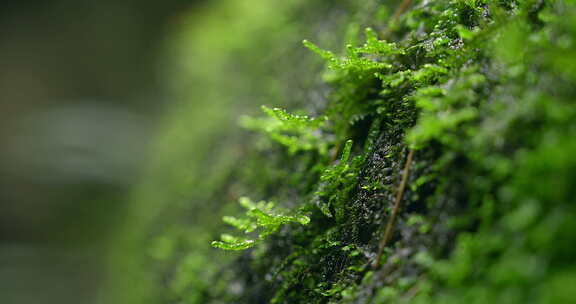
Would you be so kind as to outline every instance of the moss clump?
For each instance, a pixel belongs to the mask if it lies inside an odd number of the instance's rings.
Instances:
[[[309,223],[310,219],[306,216],[301,214],[291,215],[282,214],[274,211],[274,203],[262,201],[257,203],[252,202],[248,197],[240,197],[239,202],[247,211],[246,213],[247,217],[241,219],[230,216],[224,216],[223,221],[232,226],[246,233],[250,233],[255,231],[261,227],[257,240],[236,237],[224,233],[221,237],[222,241],[213,241],[211,246],[227,250],[244,250],[252,247],[259,242],[264,241],[267,236],[274,233],[283,225],[290,223],[299,223],[305,225]]]
[[[342,55],[325,50],[305,40],[304,45],[325,60],[327,69],[322,77],[329,88],[317,83],[304,91],[328,92],[325,99],[310,103],[303,99],[291,107],[309,111],[316,119],[264,107],[269,117],[244,119],[244,125],[259,133],[242,155],[244,163],[232,167],[228,178],[214,188],[229,195],[212,195],[223,202],[240,194],[279,202],[284,207],[310,217],[308,225],[293,224],[295,218],[275,222],[256,247],[236,256],[218,256],[202,267],[218,269],[199,284],[187,284],[184,292],[171,295],[182,302],[287,303],[570,303],[576,295],[572,287],[576,284],[574,200],[576,185],[576,141],[572,138],[576,128],[575,86],[576,78],[576,4],[569,1],[415,1],[388,20],[377,16],[389,16],[390,7],[368,1],[338,8],[354,12]],[[249,233],[258,223],[227,218],[227,222]],[[363,44],[356,41],[359,24],[372,26],[364,32]],[[187,275],[198,278],[204,270],[200,267]],[[222,227],[211,226],[211,235],[224,231]],[[193,252],[198,259],[213,252]],[[234,208],[222,207],[218,210],[235,214]],[[342,33],[333,27],[334,36]]]

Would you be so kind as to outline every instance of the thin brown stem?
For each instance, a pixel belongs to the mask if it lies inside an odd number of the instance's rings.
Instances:
[[[402,176],[401,182],[398,189],[396,194],[394,206],[388,222],[385,229],[384,235],[380,243],[376,259],[373,264],[374,269],[380,267],[380,261],[384,250],[387,245],[389,240],[391,237],[394,226],[395,220],[400,209],[402,199],[407,183],[413,157],[414,150],[410,149],[408,153]]]
[[[405,13],[410,7],[412,3],[412,0],[403,0],[397,8],[394,13],[391,19],[392,20],[391,24],[396,24],[401,15]],[[384,38],[387,38],[391,33],[391,27],[387,27],[383,34]]]
[[[396,10],[392,18],[393,22],[397,22],[399,18],[403,13],[407,11],[410,6],[411,6],[412,0],[403,0],[402,2]]]
[[[332,164],[337,159],[340,152],[341,146],[342,148],[341,142],[338,142],[335,148],[336,148],[333,154],[332,153],[331,162]]]

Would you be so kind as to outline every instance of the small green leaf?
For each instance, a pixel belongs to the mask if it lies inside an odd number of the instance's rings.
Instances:
[[[256,240],[233,236],[229,234],[221,234],[221,241],[214,241],[210,244],[214,247],[227,250],[242,250],[250,248],[260,241],[264,240],[267,236],[276,232],[283,225],[291,223],[298,223],[304,225],[308,224],[311,220],[308,216],[301,214],[290,215],[274,210],[274,203],[270,202],[262,201],[255,203],[247,197],[240,197],[238,201],[240,205],[246,209],[246,217],[242,218],[238,218],[230,216],[223,217],[223,221],[228,224],[247,234],[257,231],[259,236]]]
[[[341,159],[341,162],[344,163],[348,161],[350,157],[353,141],[351,140],[347,140],[344,147]]]

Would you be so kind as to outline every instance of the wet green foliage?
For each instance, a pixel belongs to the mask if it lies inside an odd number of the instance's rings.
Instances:
[[[325,117],[315,118],[309,118],[308,116],[291,114],[282,109],[276,108],[272,109],[262,105],[262,109],[269,117],[263,118],[243,117],[240,124],[249,129],[260,131],[266,134],[268,138],[286,147],[291,155],[300,151],[315,151],[323,155],[326,154],[327,144],[319,135],[319,129],[323,126],[326,119]]]
[[[310,220],[307,216],[299,214],[295,215],[285,215],[273,210],[274,206],[274,202],[267,202],[263,201],[255,203],[246,197],[240,197],[239,204],[247,210],[245,218],[238,218],[230,216],[223,217],[223,221],[228,224],[247,234],[251,233],[260,228],[257,240],[237,237],[227,234],[221,236],[222,241],[213,241],[212,246],[223,249],[230,250],[243,250],[253,247],[256,243],[264,240],[269,235],[277,231],[283,225],[293,222],[304,225],[308,224]]]
[[[340,212],[344,209],[343,206],[336,204],[346,201],[346,197],[352,188],[356,185],[355,181],[357,176],[355,172],[359,162],[362,159],[356,158],[354,159],[351,165],[349,161],[353,142],[349,139],[345,144],[340,161],[332,166],[326,168],[320,177],[318,189],[315,193],[318,206],[324,215],[330,217],[334,217],[333,212],[336,213],[336,219],[341,220],[344,215]]]
[[[243,198],[247,218],[224,217],[225,222],[246,233],[262,232],[255,239],[227,236],[212,244],[225,249],[251,249],[210,262],[202,258],[215,252],[199,254],[189,277],[199,277],[208,269],[219,269],[198,283],[190,283],[173,297],[183,303],[569,303],[576,297],[576,245],[576,208],[573,202],[576,186],[576,104],[576,4],[572,1],[475,1],[447,0],[443,1],[413,1],[412,6],[396,20],[382,18],[395,8],[375,1],[359,1],[337,8],[351,13],[343,52],[325,50],[321,43],[303,42],[327,66],[320,83],[304,87],[306,92],[328,92],[319,100],[298,91],[303,87],[282,81],[288,96],[309,96],[289,104],[287,108],[309,111],[314,118],[264,106],[267,117],[242,119],[242,125],[256,133],[227,179],[218,184],[212,197],[221,200],[225,214],[239,214],[239,210],[224,203],[243,195],[281,202],[285,211],[278,212],[265,202],[255,203]],[[376,255],[403,174],[409,175],[394,232],[381,257]],[[311,64],[297,69],[303,75],[318,74]],[[408,150],[415,151],[410,170],[405,172]],[[343,37],[343,29],[333,26],[329,35]],[[354,35],[359,24],[370,26],[362,35]],[[210,228],[212,236],[222,232],[223,226]],[[321,19],[332,10],[320,10],[315,17]],[[372,267],[376,258],[381,258],[379,268]]]

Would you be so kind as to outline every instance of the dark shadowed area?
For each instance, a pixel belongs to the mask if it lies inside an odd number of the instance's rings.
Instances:
[[[168,103],[164,86],[159,79],[159,67],[164,64],[163,48],[167,33],[179,17],[199,2],[191,0],[143,1],[119,0],[54,0],[32,1],[7,0],[0,3],[0,146],[0,299],[6,304],[49,303],[126,303],[133,300],[125,288],[122,301],[109,285],[120,286],[118,278],[123,272],[113,267],[112,257],[122,250],[115,244],[115,238],[130,224],[129,191],[139,178],[158,119]]]

